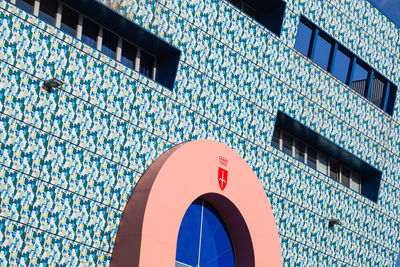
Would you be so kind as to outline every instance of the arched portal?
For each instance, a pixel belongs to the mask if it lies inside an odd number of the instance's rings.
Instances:
[[[189,206],[198,198],[204,199],[214,207],[223,219],[230,234],[235,254],[236,266],[282,266],[280,243],[275,221],[269,201],[258,179],[244,159],[234,151],[225,145],[215,141],[205,140],[185,142],[169,150],[159,157],[145,172],[134,189],[125,208],[118,230],[110,266],[175,266],[175,262],[178,234],[182,220]]]

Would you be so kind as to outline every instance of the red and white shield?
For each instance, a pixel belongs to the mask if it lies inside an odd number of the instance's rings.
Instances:
[[[228,171],[220,167],[218,169],[218,182],[221,190],[224,190],[227,184],[228,180]]]

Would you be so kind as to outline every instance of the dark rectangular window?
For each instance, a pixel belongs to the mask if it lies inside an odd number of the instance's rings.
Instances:
[[[122,49],[121,62],[125,65],[133,69],[135,68],[135,64],[137,52],[137,48],[135,46],[124,40],[122,45]]]
[[[283,152],[292,156],[292,152],[293,140],[291,135],[286,133],[282,133],[282,150]]]
[[[300,161],[303,162],[305,162],[305,151],[306,147],[304,143],[302,141],[298,140],[296,140],[295,145],[295,158]]]
[[[55,24],[56,15],[58,10],[58,1],[54,0],[40,0],[39,11],[39,18],[40,18],[46,22],[53,25]]]
[[[15,5],[20,8],[32,14],[36,15],[46,22],[55,26],[71,36],[78,38],[84,43],[94,48],[99,50],[106,55],[119,61],[128,67],[154,80],[168,89],[172,90],[174,85],[181,52],[177,49],[154,35],[105,6],[99,1],[90,0],[86,1],[67,1],[68,5],[64,4],[63,0],[16,0]],[[251,6],[239,0],[240,6],[244,8],[246,12],[256,15],[256,10]]]
[[[304,17],[301,16],[298,28],[295,45],[294,46],[300,53],[308,57],[321,67],[330,73],[342,82],[346,84],[359,94],[367,98],[373,104],[392,116],[394,107],[397,88],[395,85],[353,54],[346,48]]]
[[[96,48],[98,33],[99,35],[99,25],[90,20],[85,17],[83,20],[82,37],[83,38],[81,38],[83,42],[92,47]]]
[[[342,165],[341,172],[341,183],[348,187],[350,186],[350,169],[345,166]]]
[[[332,70],[332,74],[340,80],[345,83],[347,82],[351,59],[350,58],[345,52],[340,49],[337,49],[335,55],[334,62]]]
[[[227,0],[232,4],[262,25],[276,35],[280,36],[286,4],[284,1],[280,0],[257,1],[247,0]]]
[[[309,52],[310,46],[312,39],[312,33],[313,35],[312,29],[305,24],[300,21],[298,26],[297,35],[295,43],[295,48],[299,51],[304,55],[308,57],[309,56]]]
[[[142,50],[141,52],[140,63],[140,67],[139,72],[144,75],[152,79],[154,66],[155,64],[155,60],[153,56],[149,54]]]
[[[382,173],[368,164],[315,132],[282,112],[278,111],[274,132],[271,143],[273,147],[292,157],[338,182],[375,202],[377,201],[381,177]]]
[[[307,149],[307,165],[314,169],[317,169],[317,151],[313,148],[310,146],[308,146]]]
[[[106,29],[103,29],[102,48],[103,49],[101,49],[104,54],[112,58],[115,58],[116,56],[116,52],[118,44],[118,36],[111,32]]]
[[[275,128],[273,134],[272,142],[272,146],[274,146],[274,147],[279,149],[280,147],[280,130],[277,128]]]
[[[333,179],[337,181],[340,181],[338,180],[339,176],[339,165],[337,161],[331,158],[329,160],[329,168],[330,172],[329,176]]]
[[[322,67],[326,70],[328,70],[328,68],[332,47],[332,45],[327,39],[320,35],[318,35],[316,40],[315,49],[313,57],[314,62],[321,66]]]
[[[395,102],[396,95],[397,89],[392,83],[389,87],[388,98],[386,107],[386,111],[388,114],[393,115],[393,113]]]
[[[35,0],[16,0],[16,6],[20,8],[29,13],[33,13],[34,5]]]
[[[351,85],[352,89],[356,91],[358,93],[363,96],[366,96],[367,83],[368,79],[368,70],[357,62],[356,62],[354,66],[353,77]]]
[[[65,5],[63,5],[62,10],[61,24],[60,28],[65,32],[75,37],[76,35],[77,26],[79,22],[79,14],[75,11]]]
[[[382,108],[384,103],[384,99],[385,87],[386,86],[385,81],[382,80],[382,78],[374,75],[374,77],[372,81],[370,96],[369,100],[377,106]]]

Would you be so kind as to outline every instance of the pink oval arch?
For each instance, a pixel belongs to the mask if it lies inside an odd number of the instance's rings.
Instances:
[[[250,167],[240,155],[225,145],[215,141],[207,140],[200,140],[183,143],[172,148],[155,160],[142,176],[133,191],[126,206],[119,225],[110,264],[112,266],[175,266],[177,239],[182,218],[190,204],[199,197],[205,198],[213,204],[224,219],[231,234],[236,256],[237,266],[282,266],[281,250],[277,227],[269,201],[258,179]],[[227,178],[227,182],[220,184],[219,178]]]

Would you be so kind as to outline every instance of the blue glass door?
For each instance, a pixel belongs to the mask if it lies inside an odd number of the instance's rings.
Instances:
[[[235,261],[233,248],[228,230],[222,219],[214,208],[206,200],[198,199],[190,205],[183,218],[180,228],[178,236],[176,259],[176,267],[188,266],[193,267],[226,267],[235,266]]]

